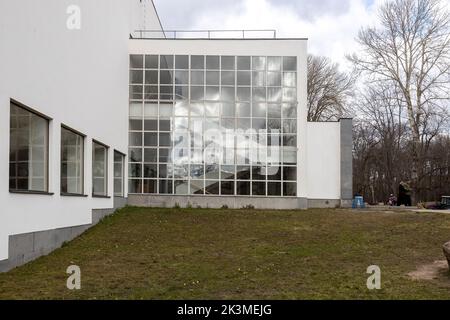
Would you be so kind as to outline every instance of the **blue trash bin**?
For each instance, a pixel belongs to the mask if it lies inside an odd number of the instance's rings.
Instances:
[[[352,208],[356,209],[357,208],[365,208],[365,204],[364,199],[362,196],[356,196],[353,200],[352,204]]]

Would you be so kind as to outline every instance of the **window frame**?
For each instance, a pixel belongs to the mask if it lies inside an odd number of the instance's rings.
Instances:
[[[125,174],[126,158],[126,154],[115,149],[113,151],[113,165],[114,163],[113,170],[113,183],[114,181],[113,188],[113,193],[114,197],[123,198],[125,197]],[[120,195],[116,194],[114,186],[115,186],[115,179],[116,181],[115,172],[115,164],[117,163],[115,160],[115,156],[116,154],[120,155],[122,160],[121,184],[122,186],[121,193]]]
[[[49,173],[50,165],[50,123],[54,120],[50,117],[20,102],[16,100],[11,98],[10,100],[9,117],[9,153],[11,153],[11,125],[10,127],[11,119],[11,109],[13,105],[18,108],[20,108],[32,114],[45,120],[46,122],[46,139],[45,143],[46,148],[45,153],[45,163],[46,173],[44,177],[45,181],[46,190],[42,191],[43,190],[23,189],[15,189],[10,187],[9,182],[8,185],[9,193],[18,194],[24,194],[47,195],[54,195],[54,193],[49,191],[51,190],[50,185]],[[7,162],[11,165],[11,159]],[[8,172],[9,181],[11,177]]]
[[[97,140],[93,139],[92,140],[92,173],[91,171],[92,177],[92,197],[95,198],[111,198],[109,195],[109,181],[108,177],[109,173],[109,151],[110,147],[107,145]],[[94,149],[94,145],[96,144],[105,148],[105,153],[106,157],[105,162],[105,191],[103,195],[101,194],[95,194],[94,189],[94,155],[95,157]]]
[[[60,172],[60,194],[61,196],[72,197],[88,197],[85,193],[85,143],[86,135],[64,124],[61,124],[60,149],[60,167],[61,165]],[[62,154],[63,150],[62,145],[62,133],[63,129],[71,132],[81,137],[82,139],[82,145],[81,168],[81,184],[82,188],[81,193],[77,193],[63,192],[62,189]]]

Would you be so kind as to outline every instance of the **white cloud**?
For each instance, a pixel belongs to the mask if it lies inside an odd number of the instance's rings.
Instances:
[[[322,1],[300,0],[284,0],[280,1],[268,0],[236,0],[208,1],[194,0],[193,2],[189,1],[179,2],[179,10],[185,14],[185,21],[189,21],[184,27],[190,29],[277,29],[277,37],[309,37],[309,52],[318,55],[324,55],[341,64],[343,68],[349,67],[344,55],[354,52],[357,48],[355,37],[362,26],[373,25],[377,22],[377,7],[387,0],[330,0]],[[177,17],[176,22],[171,18],[169,22],[177,24],[177,28],[183,24],[180,20],[181,16],[174,6],[178,0],[162,0],[161,4],[164,12],[170,9]],[[164,22],[165,12],[162,16],[164,26],[169,27]],[[183,10],[183,3],[188,10]],[[156,1],[157,9],[160,2]]]

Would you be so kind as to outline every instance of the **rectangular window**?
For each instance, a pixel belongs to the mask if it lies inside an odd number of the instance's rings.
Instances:
[[[81,135],[69,129],[62,127],[61,130],[61,194],[75,194],[82,195],[84,191],[84,181],[83,177],[84,173],[84,137]]]
[[[107,179],[108,173],[108,147],[100,143],[93,141],[92,148],[92,161],[93,169],[92,167],[93,177],[92,187],[93,189],[93,196],[107,197],[108,193],[108,183]]]
[[[12,102],[10,105],[10,162],[9,187],[11,191],[48,192],[48,156],[49,120]]]
[[[297,57],[269,56],[238,56],[154,55],[152,59],[152,67],[147,67],[148,55],[142,62],[142,56],[131,56],[132,62],[130,84],[129,171],[128,169],[129,193],[201,195],[221,195],[285,197],[295,196],[297,184],[297,144],[298,128],[297,111],[298,105],[297,88],[298,72]]]
[[[118,151],[114,151],[114,196],[121,197],[125,196],[124,195],[124,170],[125,156],[119,152]]]

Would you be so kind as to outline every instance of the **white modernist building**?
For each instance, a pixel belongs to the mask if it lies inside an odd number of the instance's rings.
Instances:
[[[164,32],[152,2],[148,0],[41,0],[0,1],[0,119],[0,252],[0,271],[5,271],[47,253],[80,234],[104,216],[126,204],[147,206],[244,207],[287,209],[347,205],[352,196],[351,120],[346,119],[333,123],[306,123],[306,79],[307,39],[229,38],[174,38]]]

